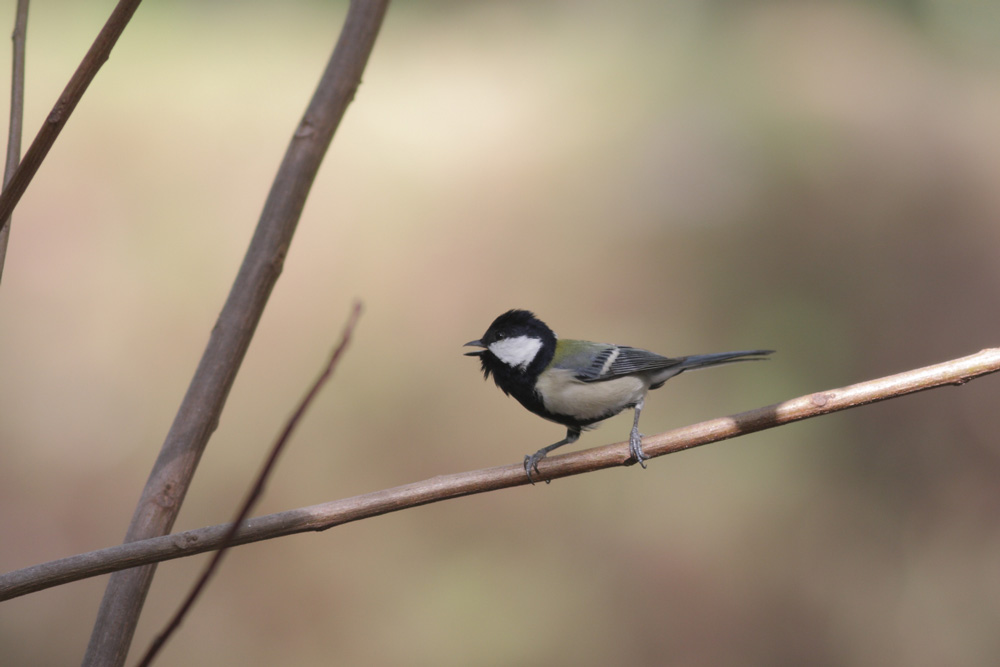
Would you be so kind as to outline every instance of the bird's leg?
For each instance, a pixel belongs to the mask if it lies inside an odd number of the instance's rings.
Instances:
[[[535,453],[531,455],[526,455],[524,461],[524,468],[528,478],[533,486],[535,481],[532,478],[532,469],[535,473],[539,473],[538,467],[538,463],[547,456],[548,453],[555,449],[564,445],[573,443],[580,437],[581,429],[579,428],[570,427],[567,432],[567,436],[562,440],[539,450]],[[548,485],[551,480],[545,480]]]
[[[634,421],[629,440],[629,449],[634,462],[638,462],[644,470],[646,467],[645,460],[651,458],[643,452],[641,442],[642,434],[639,433],[638,426],[641,410],[644,404],[644,400],[640,400],[635,406],[634,411]]]

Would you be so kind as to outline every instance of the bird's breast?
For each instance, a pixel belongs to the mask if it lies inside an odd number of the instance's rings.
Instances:
[[[565,369],[551,369],[538,377],[535,387],[547,411],[555,414],[569,416],[584,421],[591,420],[595,421],[612,416],[633,405],[641,399],[648,389],[648,384],[638,377],[628,376],[605,381],[585,383],[575,379],[573,371]]]

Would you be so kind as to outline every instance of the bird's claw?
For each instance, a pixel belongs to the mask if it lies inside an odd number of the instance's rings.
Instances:
[[[646,455],[642,448],[641,440],[643,436],[635,429],[630,433],[629,445],[629,449],[631,456],[632,464],[638,462],[643,469],[647,467],[645,463],[650,457]]]
[[[538,463],[544,458],[547,452],[541,450],[532,455],[526,455],[524,461],[524,469],[528,479],[531,484],[534,485],[535,481],[532,477],[532,469],[536,474],[540,474],[538,467]],[[545,480],[545,484],[549,484],[551,480]]]

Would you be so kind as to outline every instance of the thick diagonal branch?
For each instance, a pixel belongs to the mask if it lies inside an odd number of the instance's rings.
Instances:
[[[335,131],[357,89],[388,4],[388,0],[356,0],[351,2],[340,38],[313,97],[292,138],[231,291],[211,333],[209,342],[155,463],[124,540],[131,542],[169,533],[208,440],[217,425],[223,406],[273,287],[279,275],[306,198]],[[151,566],[113,574],[105,592],[83,664],[92,666],[123,665],[155,568]]]

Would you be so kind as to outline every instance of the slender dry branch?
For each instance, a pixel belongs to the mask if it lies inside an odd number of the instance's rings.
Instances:
[[[947,385],[961,385],[976,378],[1000,371],[1000,348],[991,348],[974,355],[838,389],[813,393],[774,405],[692,425],[645,438],[642,447],[649,456],[656,457],[817,416]],[[511,465],[436,477],[420,482],[317,505],[245,520],[232,540],[235,546],[310,531],[321,531],[346,523],[443,500],[528,484],[521,462]],[[189,556],[219,548],[233,524],[223,524],[126,544],[40,564],[0,576],[0,601],[62,584],[131,567]],[[628,464],[630,459],[627,443],[618,443],[578,452],[549,457],[539,464],[542,479],[552,479]]]
[[[361,313],[361,303],[356,300],[348,321],[343,330],[340,341],[332,353],[324,369],[300,402],[272,447],[270,454],[259,472],[250,492],[234,518],[218,549],[191,590],[186,598],[160,635],[156,637],[139,663],[139,667],[148,667],[171,635],[179,628],[182,621],[206,586],[208,581],[221,562],[224,555],[232,543],[239,525],[249,514],[262,494],[266,483],[272,472],[280,455],[302,417],[321,389],[331,377],[341,357],[349,342]]]
[[[131,542],[169,533],[210,435],[214,431],[228,395],[272,289],[277,280],[312,183],[335,131],[356,91],[388,6],[388,0],[352,0],[339,40],[306,111],[293,136],[271,188],[255,232],[228,297],[213,328],[205,350],[148,479],[124,540]],[[113,574],[104,595],[83,664],[100,667],[123,665],[155,568],[151,566]]]
[[[5,220],[9,217],[78,103],[101,67],[108,59],[112,49],[142,0],[120,0],[55,104],[32,143],[9,183],[0,196],[0,220]]]
[[[7,150],[3,183],[6,189],[20,161],[21,143],[23,128],[26,35],[29,0],[18,0],[16,11],[15,24],[12,36],[13,47],[11,89],[11,104]],[[11,216],[0,219],[0,281],[2,277],[11,226]]]

